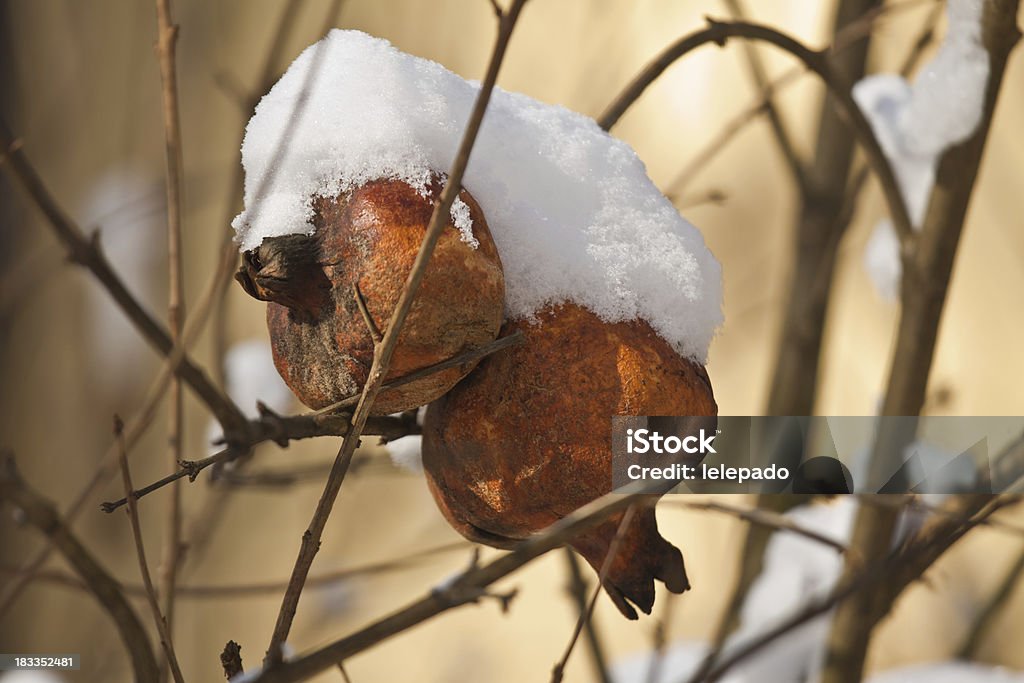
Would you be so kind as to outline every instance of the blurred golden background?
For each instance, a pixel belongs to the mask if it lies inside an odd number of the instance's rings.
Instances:
[[[100,227],[113,264],[159,318],[167,307],[163,135],[153,5],[123,0],[9,2],[0,3],[3,113],[57,199],[86,228]],[[111,444],[111,414],[133,415],[161,363],[85,272],[73,266],[27,197],[4,177],[0,210],[1,446],[13,449],[24,477],[51,499],[66,505]],[[275,73],[331,26],[363,30],[475,80],[483,75],[494,37],[494,13],[486,0],[348,0],[330,17],[328,3],[275,0],[175,1],[184,148],[186,311],[216,267],[217,246],[242,200],[234,185],[246,105],[286,7],[297,6]],[[926,409],[929,414],[1024,415],[1024,305],[1024,135],[1024,51],[1013,52],[959,250],[941,330]],[[763,116],[749,124],[701,168],[676,201],[724,266],[725,323],[712,346],[708,367],[722,415],[762,414],[780,332],[798,197]],[[497,83],[595,117],[641,67],[665,45],[727,10],[711,0],[532,0],[523,13]],[[353,681],[546,681],[576,621],[563,554],[553,553],[499,584],[521,589],[508,616],[489,602],[457,609],[353,658],[346,666]],[[286,487],[209,487],[204,477],[184,489],[188,550],[181,585],[218,587],[285,582],[321,487],[317,477]],[[675,194],[679,174],[734,115],[759,99],[737,43],[722,49],[707,46],[676,65],[654,84],[613,131],[635,147],[658,187]],[[876,294],[862,265],[863,245],[886,205],[871,179],[840,248],[825,337],[817,415],[873,415],[884,390],[898,307]],[[951,657],[974,614],[1024,545],[1022,535],[984,528],[953,549],[896,607],[870,654],[871,670]],[[437,511],[421,477],[392,466],[379,449],[367,447],[364,462],[345,483],[312,575],[384,561],[460,540]],[[30,584],[0,624],[0,650],[7,652],[80,652],[85,664],[66,681],[122,681],[131,677],[117,634],[90,594],[39,579]],[[469,562],[467,545],[391,571],[377,571],[304,593],[289,644],[300,652],[334,639],[408,602]],[[664,535],[683,550],[694,589],[674,602],[667,639],[709,637],[731,589],[742,522],[662,504],[658,511]],[[228,639],[239,641],[247,667],[261,661],[280,601],[279,589],[246,596],[183,591],[175,622],[177,653],[192,681],[221,680],[218,655]],[[131,585],[140,582],[127,520],[99,512],[99,501],[121,497],[120,481],[114,480],[86,508],[75,527],[113,574]],[[835,4],[830,0],[763,0],[749,4],[751,18],[783,28],[815,47],[829,42]],[[933,2],[904,2],[874,28],[869,71],[896,71],[930,14]],[[221,316],[193,348],[196,359],[218,367],[218,324],[228,344],[266,338],[263,306],[232,285]],[[654,617],[627,623],[603,595],[594,616],[611,661],[650,649],[664,595]],[[1016,591],[977,654],[982,661],[1023,669],[1024,591]],[[806,75],[776,99],[805,159],[812,155],[822,86]],[[340,439],[326,438],[259,448],[255,464],[264,470],[330,462]],[[155,480],[168,471],[163,411],[132,454],[135,483]],[[0,523],[2,582],[45,543],[6,513]],[[196,458],[209,454],[209,415],[187,392],[186,453]],[[159,560],[163,522],[162,491],[140,502],[151,566]],[[759,49],[772,77],[791,69],[791,59],[766,47]],[[583,651],[575,653],[565,681],[595,680]],[[723,201],[702,201],[710,191],[724,195]],[[341,680],[335,670],[314,680]]]

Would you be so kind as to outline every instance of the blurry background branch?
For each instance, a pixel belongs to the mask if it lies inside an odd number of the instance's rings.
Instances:
[[[156,681],[158,676],[157,664],[145,630],[134,611],[125,598],[118,583],[109,575],[69,529],[57,513],[52,504],[30,489],[17,473],[13,456],[4,453],[0,458],[0,498],[14,505],[27,522],[41,532],[74,569],[80,578],[114,621],[130,657],[136,680],[142,682]]]
[[[101,247],[98,232],[88,237],[57,203],[24,154],[21,144],[16,142],[4,122],[0,121],[0,143],[5,159],[4,168],[16,178],[44,214],[56,234],[66,247],[72,262],[88,269],[105,289],[146,340],[164,356],[169,356],[176,347],[168,330],[149,314],[112,268]],[[190,385],[232,437],[245,429],[245,416],[225,394],[212,383],[202,368],[182,351],[182,357],[173,373]]]
[[[923,407],[942,313],[957,249],[1009,54],[1021,36],[1016,24],[1019,0],[985,0],[981,22],[981,42],[988,53],[989,73],[981,119],[974,133],[967,140],[950,148],[940,159],[921,234],[904,260],[901,294],[901,314],[882,415],[917,416]],[[823,683],[853,683],[862,679],[868,647],[874,627],[891,607],[892,591],[861,592],[838,608],[829,637]],[[865,505],[858,510],[851,547],[870,562],[889,553],[900,510]],[[869,481],[880,481],[876,466],[883,462],[882,453],[901,453],[916,435],[906,429],[889,430],[883,426],[877,436],[869,469]],[[848,559],[844,575],[847,579],[858,570]],[[977,505],[970,496],[963,505]]]

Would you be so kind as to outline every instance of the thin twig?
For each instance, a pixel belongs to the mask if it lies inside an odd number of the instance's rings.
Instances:
[[[570,546],[565,546],[564,552],[569,572],[569,582],[567,589],[575,604],[579,615],[583,615],[587,609],[587,603],[588,587],[582,573],[579,561],[575,552]],[[592,618],[584,621],[584,634],[587,640],[588,648],[596,677],[601,683],[611,683],[611,678],[607,668],[607,661],[604,648]]]
[[[373,404],[383,385],[398,338],[425,272],[429,260],[446,224],[450,208],[461,188],[461,182],[512,32],[525,0],[514,0],[508,11],[502,15],[492,57],[440,198],[436,203],[424,239],[380,343],[375,345],[373,361],[363,391],[351,420],[351,427],[342,444],[324,490],[302,542],[295,564],[290,585],[284,596],[265,661],[265,668],[272,670],[281,660],[281,648],[290,630],[305,580],[320,544],[320,538],[337,496]]]
[[[731,668],[759,652],[779,638],[839,605],[846,604],[849,597],[861,593],[875,593],[890,603],[911,584],[917,581],[947,550],[980,522],[998,510],[1006,502],[984,496],[973,496],[961,501],[952,501],[969,521],[965,523],[946,518],[934,522],[901,548],[886,557],[868,564],[855,574],[843,579],[828,595],[810,602],[766,631],[732,648],[706,673],[691,677],[686,683],[712,683],[720,679]]]
[[[185,327],[184,343],[174,347],[157,377],[142,399],[142,408],[128,423],[125,429],[125,440],[129,451],[157,416],[157,409],[175,371],[180,363],[186,348],[195,341],[209,313],[219,273],[217,273],[200,299],[195,312]],[[85,504],[98,488],[118,470],[118,452],[116,443],[110,446],[100,461],[99,466],[72,501],[64,516],[70,526],[85,507]],[[8,611],[31,580],[33,574],[45,564],[53,546],[47,546],[26,563],[23,574],[11,584],[0,603],[0,619]]]
[[[369,311],[364,297],[357,282],[353,286],[353,295],[360,313],[375,345],[381,342],[383,337],[376,323],[373,319]]]
[[[248,422],[246,429],[247,440],[241,447],[235,444],[209,457],[194,461],[181,460],[177,471],[136,491],[136,497],[142,497],[186,476],[193,481],[200,472],[208,467],[232,461],[259,444],[270,440],[283,447],[290,441],[323,436],[346,436],[351,426],[347,415],[332,413],[340,408],[349,406],[352,399],[346,399],[318,411],[282,417],[260,403],[261,417]],[[476,349],[469,350],[446,360],[385,383],[382,390],[397,387],[452,367],[462,366],[521,342],[522,334],[518,331]],[[363,434],[378,435],[389,441],[419,432],[419,427],[409,419],[388,417],[370,417],[364,422]],[[125,503],[123,498],[117,501],[104,503],[101,508],[110,513]]]
[[[542,555],[561,546],[578,535],[604,522],[632,505],[650,506],[656,502],[654,494],[663,494],[667,489],[661,481],[657,487],[650,482],[635,482],[630,485],[601,497],[560,520],[544,531],[519,544],[515,549],[484,565],[472,567],[464,573],[429,592],[426,596],[354,633],[303,656],[291,659],[274,668],[264,670],[252,683],[288,683],[303,680],[379,643],[388,638],[450,609],[479,600],[488,586]]]
[[[186,348],[193,344],[202,330],[213,307],[213,303],[223,283],[229,282],[235,267],[236,250],[231,249],[223,253],[215,271],[197,301],[194,309],[187,321],[183,341],[172,348],[158,374],[142,400],[142,407],[126,425],[125,433],[126,445],[130,451],[155,418],[157,409],[170,383],[170,377],[175,375],[185,355]],[[118,469],[116,444],[111,444],[92,476],[73,499],[64,515],[68,525],[73,524],[89,499]],[[7,588],[0,603],[0,620],[5,615],[20,595],[33,573],[43,567],[53,548],[48,545],[25,564],[23,574]]]
[[[231,224],[240,207],[239,201],[244,189],[244,169],[241,164],[235,164],[225,203],[225,213],[221,224],[223,228],[218,251],[231,260],[231,267],[217,292],[216,303],[217,314],[214,321],[213,340],[215,362],[215,374],[220,384],[224,384],[224,360],[228,347],[227,320],[228,292],[239,254],[232,239],[234,234]],[[239,105],[243,117],[234,140],[241,139],[245,124],[262,95],[269,90],[277,76],[283,61],[288,38],[303,7],[305,0],[288,0],[279,16],[275,33],[268,48],[256,82],[251,90],[235,98]],[[331,18],[337,15],[343,3],[336,0],[329,9]],[[304,105],[305,98],[301,98],[291,116],[295,116]],[[283,152],[284,146],[280,143],[274,154],[277,159]],[[325,24],[321,33],[325,33],[331,27]],[[316,69],[310,69],[311,76]],[[289,132],[293,124],[289,122]],[[308,79],[303,88],[309,85]]]
[[[183,161],[176,63],[176,49],[179,27],[173,22],[169,0],[156,0],[157,32],[156,49],[159,65],[161,88],[161,100],[165,138],[168,269],[169,276],[168,327],[172,345],[180,342],[182,336],[185,304],[183,262],[182,253],[182,222],[183,204],[182,195]],[[166,631],[173,632],[176,577],[182,548],[182,534],[181,490],[179,483],[174,482],[167,503],[165,540],[159,576]],[[183,422],[183,397],[181,380],[174,376],[170,385],[168,426],[169,432],[168,454],[172,471],[182,458]],[[172,674],[177,664],[172,661]],[[181,679],[179,671],[175,679]]]
[[[64,243],[71,261],[88,269],[106,290],[140,333],[156,350],[166,357],[174,351],[175,345],[167,329],[147,312],[112,268],[100,245],[98,232],[89,237],[70,218],[53,198],[49,191],[9,132],[5,123],[0,120],[0,148],[7,150],[4,168],[17,179],[46,217],[58,238]],[[182,358],[175,365],[175,375],[181,377],[196,393],[222,425],[230,439],[243,433],[246,421],[244,414],[226,395],[211,382],[203,369],[182,351]]]
[[[956,655],[957,659],[971,661],[975,659],[987,633],[1001,611],[1008,603],[1010,598],[1015,590],[1021,583],[1020,579],[1024,573],[1024,550],[1022,550],[1000,583],[985,602],[967,630],[967,634]]]
[[[784,531],[796,534],[832,548],[841,554],[846,553],[848,549],[846,545],[814,530],[798,524],[785,515],[774,511],[756,507],[741,507],[728,504],[710,501],[692,501],[680,500],[671,503],[687,508],[720,513],[738,518],[755,525],[777,531]]]
[[[469,546],[464,540],[449,543],[402,555],[398,558],[332,571],[309,577],[307,588],[324,588],[356,577],[386,574],[413,568],[426,561],[441,554],[464,550]],[[277,596],[287,587],[287,580],[247,583],[234,582],[222,584],[182,584],[178,590],[181,599],[219,600],[226,599],[245,599],[263,596]],[[34,574],[33,580],[80,589],[89,590],[83,583],[65,572],[50,571]],[[118,584],[129,597],[144,597],[145,588],[138,584]],[[21,575],[23,571],[14,567],[0,566],[0,573],[5,574]]]
[[[565,668],[579,638],[586,624],[590,622],[597,600],[622,541],[636,512],[636,505],[627,508],[619,525],[600,569],[597,584],[584,610],[581,611],[572,635],[561,658],[552,669],[551,683],[559,683],[563,680]]]
[[[806,167],[797,150],[788,129],[773,99],[773,87],[768,77],[766,69],[755,44],[745,41],[742,46],[746,63],[754,85],[762,95],[764,104],[764,112],[772,129],[775,140],[798,189],[803,193],[807,193],[808,183],[806,176]],[[735,20],[745,21],[747,15],[740,0],[722,0]]]
[[[468,366],[478,360],[521,342],[523,337],[519,330],[477,348],[463,352],[451,358],[384,383],[381,390],[384,391],[406,385],[431,375],[451,368]],[[313,416],[332,414],[344,409],[356,406],[361,394],[354,394],[309,414]]]
[[[0,500],[10,501],[21,513],[25,521],[37,529],[71,566],[114,621],[131,660],[135,679],[141,683],[154,683],[158,679],[159,669],[144,628],[116,582],[102,567],[72,532],[51,503],[29,488],[17,472],[13,456],[6,454],[0,462]]]
[[[942,314],[955,257],[1009,54],[1021,36],[1015,23],[1020,0],[987,0],[982,6],[981,41],[988,54],[989,72],[981,118],[975,132],[965,141],[948,149],[939,161],[928,208],[913,250],[904,258],[901,294],[901,313],[882,415],[918,416],[924,404]],[[851,683],[861,678],[873,629],[891,604],[876,595],[862,594],[838,608],[830,630],[822,683]],[[897,511],[864,505],[858,512],[851,544],[868,562],[888,551],[897,519]],[[901,452],[914,436],[911,430],[881,424],[869,463],[869,482],[883,480],[884,453]],[[847,576],[856,570],[848,557],[843,576]]]
[[[664,653],[667,645],[669,628],[671,624],[671,617],[676,600],[677,594],[670,592],[664,597],[660,615],[653,632],[653,644],[650,663],[645,679],[646,683],[659,683],[664,662]]]
[[[170,627],[161,611],[158,596],[151,578],[146,557],[136,501],[130,493],[133,489],[124,438],[124,425],[120,418],[115,416],[115,433],[118,444],[120,464],[124,489],[128,496],[127,513],[130,522],[137,558],[147,600],[171,674],[177,683],[184,683],[174,650]]]
[[[766,42],[792,55],[820,77],[841,108],[858,140],[865,152],[883,190],[897,234],[908,249],[913,237],[910,218],[890,162],[884,153],[869,122],[852,98],[851,85],[834,69],[825,52],[812,50],[792,37],[768,26],[750,22],[726,22],[708,19],[708,27],[685,36],[668,47],[640,72],[618,97],[608,106],[598,119],[599,125],[606,130],[610,129],[628,108],[661,73],[678,59],[701,46],[712,42],[722,47],[730,37]]]

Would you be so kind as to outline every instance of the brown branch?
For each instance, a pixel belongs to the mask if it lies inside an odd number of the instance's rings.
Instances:
[[[668,636],[671,618],[676,601],[677,594],[669,592],[665,595],[661,612],[652,634],[652,645],[651,660],[644,681],[648,683],[657,683],[662,680],[661,675],[665,651],[668,640]]]
[[[730,669],[795,629],[838,606],[848,605],[850,596],[867,593],[877,594],[889,604],[910,585],[915,582],[954,544],[978,524],[999,509],[1006,502],[986,496],[972,496],[953,502],[967,522],[946,518],[933,522],[902,547],[885,558],[871,562],[855,574],[844,578],[828,595],[810,602],[763,633],[733,648],[705,674],[691,677],[686,683],[711,683],[720,679]]]
[[[520,544],[512,551],[482,566],[474,567],[431,591],[428,595],[356,632],[305,655],[286,661],[276,667],[264,670],[252,683],[287,683],[303,680],[418,624],[453,608],[476,601],[484,594],[484,589],[542,555],[561,546],[579,534],[598,525],[632,505],[652,505],[657,501],[650,494],[662,494],[665,490],[652,488],[649,482],[637,482],[602,497],[560,520],[544,531]]]
[[[773,415],[803,415],[812,414],[817,393],[822,343],[838,249],[849,225],[866,176],[865,171],[851,172],[854,143],[846,134],[842,114],[829,98],[822,103],[815,160],[812,173],[814,193],[804,196],[796,228],[797,242],[774,373],[770,385],[767,412]],[[933,37],[935,25],[944,7],[937,2],[903,62],[901,72],[906,78],[916,66]],[[852,51],[835,62],[850,82],[860,80],[865,73],[866,49]],[[851,13],[870,0],[848,0],[840,5],[840,15]],[[855,6],[844,12],[847,4]]]
[[[171,674],[177,683],[183,683],[183,679],[173,647],[173,641],[169,624],[161,611],[157,594],[151,578],[146,558],[136,501],[130,493],[133,489],[127,457],[127,450],[124,439],[124,425],[120,418],[115,416],[115,432],[118,445],[123,484],[128,499],[127,512],[130,523],[140,571],[147,600]]]
[[[167,358],[157,377],[142,400],[142,409],[127,423],[125,431],[126,445],[130,451],[155,418],[157,408],[169,384],[170,377],[174,374],[184,355],[185,348],[193,343],[204,326],[212,307],[220,282],[229,278],[234,269],[234,250],[230,250],[230,259],[221,259],[215,272],[203,293],[186,325],[183,344],[176,345]],[[88,499],[117,471],[118,458],[115,443],[106,452],[92,476],[71,502],[65,514],[66,523],[71,525],[84,507]],[[0,602],[0,619],[10,609],[34,573],[44,565],[53,547],[47,545],[33,558],[27,562],[20,577],[10,585]]]
[[[572,635],[562,656],[552,669],[551,683],[561,683],[564,677],[565,668],[579,638],[585,627],[590,621],[598,598],[616,554],[636,512],[636,506],[632,504],[625,512],[600,569],[597,584],[585,608],[581,611]]]
[[[866,165],[853,172],[854,141],[847,135],[842,113],[831,97],[826,97],[819,107],[817,144],[811,173],[812,183],[805,187],[795,228],[796,246],[782,329],[766,410],[768,414],[799,415],[812,414],[817,393],[821,347],[838,251],[852,218],[868,175]],[[739,613],[751,585],[761,570],[764,554],[772,531],[766,527],[747,528],[740,558],[739,577],[716,630],[711,649],[702,666],[709,667],[738,621]],[[877,18],[892,6],[876,5],[873,0],[844,0],[838,4],[834,21],[835,47],[849,40],[861,30],[868,36]],[[850,83],[860,80],[866,71],[868,44],[864,42],[849,50],[833,50],[833,64]],[[912,69],[930,41],[941,4],[936,5],[903,65],[905,76]],[[774,496],[758,496],[756,507],[777,512],[797,501]]]
[[[182,338],[185,301],[182,250],[182,222],[183,204],[182,195],[183,161],[176,63],[176,49],[179,27],[173,22],[169,0],[156,0],[157,34],[155,49],[158,57],[161,87],[161,100],[165,137],[168,268],[168,328],[172,344],[178,344]],[[182,532],[181,487],[176,481],[167,500],[166,531],[159,577],[165,627],[168,632],[173,632],[175,595],[175,589],[182,548]],[[168,427],[169,433],[168,454],[172,471],[183,457],[182,447],[183,433],[183,396],[180,378],[174,377],[170,385]],[[178,667],[169,654],[172,672]],[[180,683],[180,670],[174,678]]]
[[[970,661],[975,659],[987,633],[1001,611],[1007,604],[1010,598],[1017,587],[1024,572],[1024,551],[1022,551],[1006,573],[1003,579],[985,602],[968,629],[963,642],[956,655],[957,659]]]
[[[768,77],[766,68],[755,45],[745,40],[742,47],[747,67],[754,85],[762,94],[765,115],[773,132],[775,141],[794,180],[801,193],[806,193],[808,186],[806,168],[794,144],[780,112],[773,101],[773,87]],[[747,15],[740,0],[722,0],[734,19],[744,21]]]
[[[438,555],[468,548],[468,542],[456,541],[406,554],[397,558],[333,571],[310,577],[307,582],[308,588],[320,588],[361,576],[379,575],[408,569]],[[287,586],[286,580],[249,583],[207,584],[186,584],[179,586],[178,592],[182,599],[237,599],[279,595]],[[67,573],[56,571],[36,573],[32,578],[36,580],[88,591],[87,586]],[[118,584],[127,596],[144,598],[145,590],[140,584]],[[25,572],[18,568],[0,565],[0,573],[21,575]]]
[[[285,446],[289,441],[322,436],[344,436],[350,432],[349,416],[341,415],[312,416],[308,415],[280,416],[270,413],[250,423],[254,437],[250,447],[269,440]],[[134,492],[134,498],[139,499],[187,476],[193,482],[202,471],[212,466],[226,463],[238,459],[241,453],[233,447],[228,447],[208,457],[193,461],[181,460],[175,472]],[[392,439],[419,433],[419,427],[405,418],[375,417],[367,420],[363,433],[377,435]],[[109,514],[128,502],[126,497],[116,501],[101,503],[101,509]]]
[[[851,85],[834,67],[824,52],[812,50],[790,36],[764,25],[747,22],[725,22],[708,19],[709,27],[685,36],[668,47],[640,72],[626,88],[606,109],[597,120],[604,130],[610,129],[647,87],[678,59],[708,42],[723,46],[730,37],[766,42],[790,54],[821,78],[836,101],[865,152],[883,190],[896,231],[902,241],[909,246],[913,236],[910,218],[891,165],[881,148],[870,124],[852,98]]]
[[[904,258],[900,321],[882,415],[918,415],[924,403],[942,313],[954,259],[1003,78],[1006,62],[1021,33],[1015,23],[1020,0],[985,0],[982,11],[982,42],[989,56],[989,73],[981,121],[972,136],[943,154],[936,172],[936,179],[919,238],[908,258]],[[876,595],[864,594],[838,608],[830,633],[822,683],[850,683],[860,680],[873,628],[889,606]],[[867,506],[858,511],[852,546],[868,560],[886,553],[896,524],[896,511]],[[910,430],[886,430],[883,424],[872,453],[869,479],[881,480],[882,453],[900,452],[913,436]],[[848,559],[844,575],[854,571]]]
[[[767,413],[771,415],[812,415],[816,396],[821,346],[832,278],[840,242],[848,224],[840,220],[847,191],[856,142],[849,136],[845,107],[833,95],[824,98],[819,109],[814,159],[808,171],[809,185],[805,186],[795,226],[794,260],[788,284],[781,334],[768,396]],[[858,81],[865,75],[869,42],[864,40],[854,48],[832,58],[833,67],[849,85]],[[838,34],[844,25],[878,5],[878,0],[844,0],[837,6],[834,31]]]
[[[399,387],[450,368],[467,366],[485,357],[521,342],[523,338],[521,331],[516,331],[511,334],[502,337],[480,347],[463,352],[451,358],[384,383],[382,387],[382,391]],[[352,394],[344,399],[311,413],[311,415],[322,415],[335,413],[346,408],[351,408],[357,404],[361,394]]]
[[[265,661],[265,667],[271,671],[281,660],[281,648],[290,630],[305,580],[320,544],[320,537],[332,509],[373,404],[383,385],[398,338],[425,272],[428,262],[446,224],[450,208],[461,188],[461,182],[512,32],[526,0],[514,0],[508,11],[502,14],[498,29],[498,35],[488,68],[441,195],[435,206],[424,239],[380,343],[375,345],[373,360],[363,391],[351,420],[350,430],[344,439],[313,517],[304,535],[289,587],[284,596]]]
[[[66,560],[113,620],[131,660],[135,679],[141,683],[154,683],[159,676],[157,663],[143,627],[118,585],[74,535],[51,503],[29,488],[16,471],[13,457],[7,454],[0,463],[0,500],[7,500],[20,510],[28,524],[36,528]]]
[[[588,587],[582,573],[579,561],[572,547],[566,546],[564,552],[569,572],[569,582],[567,586],[567,591],[572,598],[579,614],[583,615],[587,609],[587,601]],[[584,624],[584,631],[596,678],[601,683],[613,683],[607,668],[607,660],[602,642],[592,619],[587,619]]]
[[[258,404],[261,414],[259,419],[247,421],[245,443],[231,445],[212,456],[195,461],[181,460],[175,472],[135,492],[137,499],[187,476],[193,481],[205,468],[235,460],[263,442],[272,441],[285,448],[290,441],[323,436],[346,436],[350,430],[349,416],[342,414],[333,414],[335,410],[350,406],[353,401],[351,397],[318,411],[290,416],[280,416],[262,404]],[[446,360],[385,383],[383,389],[398,387],[452,367],[462,366],[518,343],[522,340],[522,333],[515,332],[476,349],[472,349]],[[365,419],[363,434],[378,435],[388,441],[420,432],[415,422],[404,418],[374,417]],[[117,501],[102,503],[102,509],[109,514],[127,502],[123,498]]]
[[[825,535],[796,523],[790,518],[780,513],[767,509],[755,507],[746,508],[718,502],[690,501],[682,501],[674,502],[683,507],[729,515],[748,522],[752,525],[758,526],[772,531],[783,531],[796,534],[829,547],[842,554],[847,552],[847,546]]]
[[[353,286],[353,296],[366,326],[375,345],[382,341],[382,335],[379,329],[368,310],[366,302],[357,282]]]
[[[0,120],[0,149],[6,150],[4,168],[17,179],[44,215],[57,236],[64,244],[73,263],[87,268],[110,295],[143,337],[159,352],[166,357],[174,351],[175,345],[168,331],[144,309],[113,270],[100,245],[98,232],[88,237],[55,201],[49,191],[9,132],[5,123]],[[188,384],[225,428],[226,433],[232,438],[244,433],[245,416],[231,400],[209,380],[203,369],[183,352],[181,359],[176,365],[174,373]]]

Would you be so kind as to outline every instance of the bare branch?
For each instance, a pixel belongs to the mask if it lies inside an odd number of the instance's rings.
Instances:
[[[736,517],[752,524],[776,531],[784,531],[796,534],[832,548],[841,554],[847,552],[847,546],[825,535],[796,523],[790,518],[777,512],[763,508],[753,507],[746,508],[712,501],[684,501],[671,501],[683,507],[720,513]]]
[[[810,49],[792,37],[765,25],[747,22],[726,22],[708,19],[708,27],[685,36],[668,47],[640,72],[626,88],[606,109],[597,120],[604,130],[610,129],[629,107],[664,70],[678,59],[708,42],[723,46],[730,37],[767,42],[792,55],[821,78],[841,108],[865,152],[883,190],[896,231],[904,245],[909,246],[913,236],[909,215],[889,160],[883,152],[870,124],[852,98],[851,86],[833,67],[825,53]]]
[[[478,360],[521,342],[523,337],[519,330],[480,347],[463,352],[451,358],[384,383],[382,387],[382,391],[399,387],[419,380],[423,378],[450,368],[466,366]],[[332,414],[357,405],[361,394],[353,394],[335,403],[310,413],[314,416]]]
[[[621,542],[627,531],[636,511],[636,506],[630,506],[626,511],[606,554],[599,572],[598,582],[584,610],[581,611],[571,638],[562,656],[553,668],[551,680],[552,683],[559,683],[563,680],[565,668],[583,629],[591,620],[594,608],[615,556],[618,552]]]
[[[215,297],[222,282],[229,278],[234,268],[234,249],[218,263],[217,270],[211,278],[186,325],[183,343],[175,346],[165,361],[157,377],[142,400],[142,408],[126,425],[125,434],[126,446],[130,450],[156,417],[156,410],[169,385],[169,381],[182,360],[185,348],[194,342],[208,317]],[[65,514],[66,524],[71,525],[84,507],[88,499],[116,472],[118,465],[118,455],[116,444],[111,444],[92,476],[73,499]],[[35,572],[43,566],[52,550],[52,546],[46,546],[33,558],[26,563],[22,574],[8,588],[0,602],[0,619],[13,604]]]
[[[989,58],[989,73],[981,120],[976,130],[966,141],[949,149],[941,158],[921,233],[909,258],[904,258],[901,295],[901,315],[882,415],[919,415],[924,403],[940,322],[955,256],[1009,55],[1021,35],[1015,23],[1020,0],[986,0],[982,8],[981,37]],[[863,594],[841,606],[835,615],[829,637],[822,683],[852,683],[860,680],[873,628],[892,603],[877,594]],[[897,520],[897,511],[867,506],[859,509],[851,546],[869,560],[883,555],[888,549]],[[869,469],[869,480],[881,480],[882,452],[901,452],[914,436],[907,430],[882,428],[876,439]],[[844,577],[856,571],[848,557]]]
[[[195,461],[179,461],[179,470],[135,492],[137,499],[187,476],[192,482],[203,469],[237,459],[262,442],[272,441],[284,448],[293,440],[325,436],[346,436],[350,430],[349,416],[332,412],[350,405],[359,398],[352,397],[317,411],[291,416],[281,416],[259,403],[260,419],[248,421],[246,429],[247,439],[243,444],[234,444],[212,456]],[[518,331],[476,349],[469,350],[444,361],[385,383],[383,389],[394,388],[446,369],[464,365],[519,343],[523,337]],[[389,441],[419,432],[419,427],[409,419],[388,417],[372,417],[365,420],[363,434],[378,435]],[[123,498],[118,501],[103,503],[101,508],[109,514],[127,502]]]
[[[309,577],[306,587],[319,588],[333,585],[353,578],[397,572],[414,567],[438,555],[468,548],[468,542],[461,540],[405,554],[393,559],[340,569]],[[221,584],[186,584],[179,586],[179,596],[184,599],[242,599],[264,596],[277,596],[287,587],[287,580],[246,583],[233,582]],[[69,574],[57,571],[37,572],[32,578],[39,581],[88,591],[87,586]],[[143,598],[146,590],[141,584],[119,584],[127,596]],[[22,575],[25,571],[9,566],[0,566],[0,574]]]
[[[375,345],[373,361],[363,391],[351,420],[351,427],[342,444],[324,490],[302,542],[289,587],[284,596],[265,661],[265,667],[271,671],[281,660],[281,648],[289,632],[305,580],[319,547],[321,535],[334,504],[373,404],[383,385],[398,338],[425,272],[429,260],[445,226],[451,206],[461,189],[461,182],[512,32],[526,0],[514,0],[508,11],[502,15],[498,29],[498,35],[488,68],[441,195],[435,206],[424,239],[380,343]]]
[[[367,307],[365,299],[359,287],[358,282],[353,285],[353,296],[366,326],[375,345],[382,341],[382,335],[376,323],[373,319]]]
[[[774,137],[785,162],[797,186],[805,194],[808,187],[805,164],[798,153],[780,112],[773,101],[773,86],[768,77],[766,68],[755,45],[750,42],[745,41],[742,46],[746,63],[754,84],[762,95],[765,114],[773,131]],[[745,20],[747,15],[740,0],[722,0],[735,20]]]
[[[172,344],[178,344],[182,338],[185,301],[182,250],[182,202],[183,161],[176,65],[176,49],[179,27],[173,22],[169,0],[156,0],[157,30],[156,52],[158,57],[161,87],[161,99],[165,138],[168,265],[168,327]],[[171,495],[167,498],[166,531],[159,578],[163,607],[164,630],[173,632],[175,592],[182,545],[181,487],[176,481],[171,488]],[[183,420],[183,393],[180,379],[174,376],[170,386],[168,427],[169,433],[168,453],[172,471],[182,458]],[[177,666],[172,652],[168,653],[173,675]],[[179,670],[174,679],[181,683]],[[170,651],[170,635],[166,648]],[[125,459],[122,469],[128,467]]]
[[[71,261],[88,269],[106,290],[145,339],[165,357],[170,355],[175,347],[169,332],[143,308],[111,267],[100,245],[98,232],[88,238],[55,201],[19,146],[15,147],[13,138],[4,123],[0,120],[0,148],[7,150],[5,168],[24,188],[45,216],[57,236],[65,245]],[[230,399],[209,380],[202,368],[183,352],[174,373],[184,380],[207,406],[232,438],[241,433],[245,426],[245,416]]]
[[[705,675],[691,677],[686,683],[711,683],[720,679],[729,669],[750,657],[793,630],[839,605],[846,604],[851,596],[863,593],[875,593],[890,604],[905,588],[921,578],[924,573],[949,548],[979,523],[1007,503],[987,496],[969,496],[952,502],[961,515],[969,520],[965,523],[948,518],[935,521],[902,547],[885,558],[871,562],[856,573],[843,579],[829,594],[808,604],[760,635],[734,647]]]
[[[580,615],[586,613],[588,600],[588,587],[581,570],[579,561],[575,552],[571,547],[565,546],[564,551],[569,572],[569,582],[567,589],[574,602]],[[600,683],[611,683],[611,678],[607,668],[605,651],[592,618],[584,621],[584,634],[587,640],[588,648],[596,677]]]
[[[6,454],[0,463],[0,500],[10,501],[23,515],[25,520],[43,534],[71,566],[114,621],[132,662],[135,680],[140,682],[155,682],[158,677],[158,666],[143,626],[122,593],[119,585],[101,566],[74,535],[51,503],[29,488],[17,473],[13,456]]]
[[[161,611],[158,597],[151,578],[146,558],[136,501],[131,492],[133,487],[127,457],[127,451],[124,440],[124,425],[120,418],[115,416],[115,431],[118,444],[124,489],[128,498],[127,505],[127,513],[129,518],[140,571],[146,596],[170,671],[176,683],[184,683],[174,650],[169,625]]]
[[[957,659],[970,661],[975,659],[987,633],[1001,611],[1007,604],[1013,593],[1021,582],[1021,578],[1024,574],[1024,551],[1021,551],[997,587],[987,599],[968,629],[967,634],[957,654]]]
[[[484,565],[472,569],[402,609],[350,635],[303,656],[283,662],[279,666],[264,670],[252,683],[288,683],[305,679],[392,636],[450,609],[478,600],[483,589],[540,556],[562,545],[579,534],[600,524],[634,504],[648,506],[656,503],[656,498],[648,494],[662,494],[664,490],[651,487],[650,482],[635,482],[630,485],[601,497],[555,523],[545,531],[521,543],[512,551]]]

